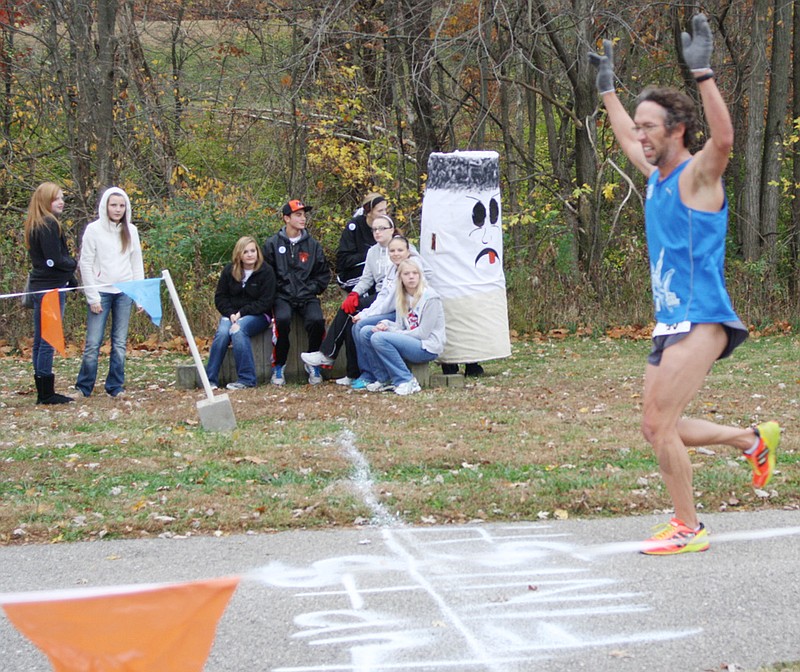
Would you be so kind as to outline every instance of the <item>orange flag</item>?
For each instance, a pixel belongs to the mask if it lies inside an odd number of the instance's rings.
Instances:
[[[62,356],[66,356],[65,345],[63,331],[59,293],[58,289],[53,289],[43,295],[41,303],[41,337],[57,350]]]
[[[241,577],[234,576],[180,584],[118,587],[120,588],[59,591],[40,597],[40,592],[27,599],[23,593],[3,602],[3,608],[13,625],[48,656],[55,672],[146,672],[176,670],[183,672],[201,672],[210,652],[217,624]]]

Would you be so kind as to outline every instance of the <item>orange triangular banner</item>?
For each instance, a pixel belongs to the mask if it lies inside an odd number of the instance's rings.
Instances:
[[[146,672],[176,670],[183,672],[201,672],[210,652],[217,624],[241,578],[236,576],[179,584],[111,589],[105,594],[92,593],[90,597],[71,596],[59,599],[56,592],[51,599],[44,598],[40,601],[4,603],[3,608],[13,625],[48,656],[55,672]]]
[[[41,303],[41,336],[46,341],[63,356],[66,356],[65,344],[64,340],[59,292],[56,288],[43,295]]]

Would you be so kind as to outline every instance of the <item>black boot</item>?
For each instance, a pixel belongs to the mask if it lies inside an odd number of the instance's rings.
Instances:
[[[482,366],[478,363],[466,363],[465,366],[465,376],[479,377],[484,374],[484,370]]]
[[[445,363],[441,364],[442,373],[445,375],[453,375],[458,373],[458,364]]]
[[[64,404],[74,401],[71,397],[55,393],[54,388],[54,374],[50,374],[43,376],[37,376],[36,379],[38,396],[37,400],[37,404],[49,405]]]
[[[37,394],[37,399],[36,403],[38,404],[42,403],[43,398],[42,391],[42,379],[39,375],[34,375]]]

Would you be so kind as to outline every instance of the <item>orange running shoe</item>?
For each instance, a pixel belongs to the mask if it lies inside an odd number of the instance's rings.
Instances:
[[[692,552],[699,552],[706,551],[709,547],[708,534],[702,522],[697,530],[688,527],[680,520],[674,517],[667,523],[656,526],[654,535],[644,542],[644,546],[640,553],[650,555],[669,555]]]
[[[753,449],[747,451],[743,454],[750,463],[753,470],[752,485],[757,488],[762,488],[768,484],[772,478],[776,462],[777,449],[780,441],[780,428],[777,422],[767,422],[757,425],[754,429],[755,433],[759,440],[758,445]]]

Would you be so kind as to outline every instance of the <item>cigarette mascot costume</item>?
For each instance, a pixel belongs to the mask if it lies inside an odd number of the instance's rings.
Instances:
[[[431,154],[428,163],[428,176],[422,207],[420,250],[423,258],[432,270],[431,284],[442,297],[446,324],[446,346],[438,361],[444,365],[456,365],[507,357],[511,354],[503,257],[499,175],[499,155],[492,151],[465,151],[461,152]]]

